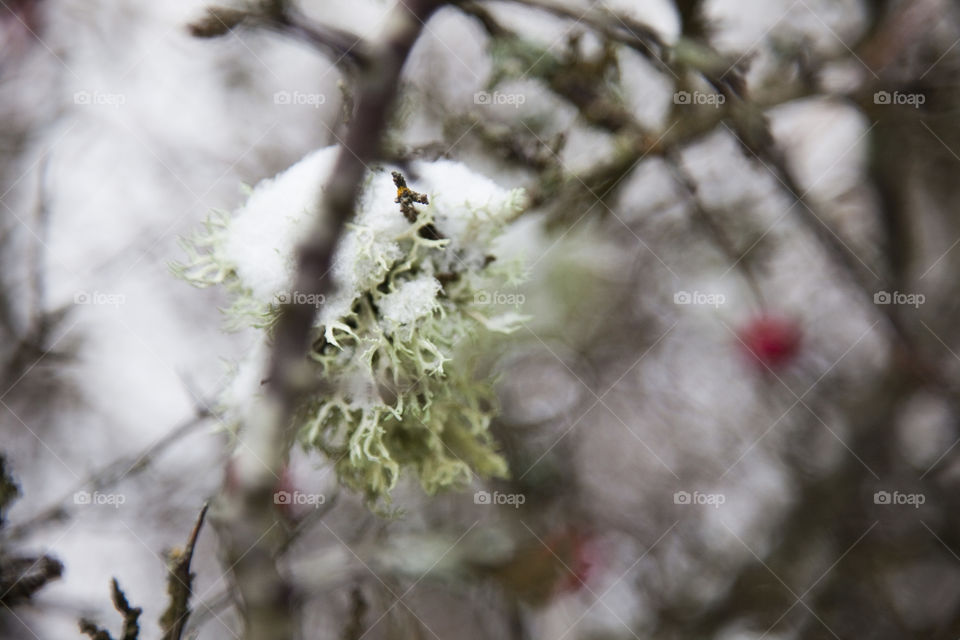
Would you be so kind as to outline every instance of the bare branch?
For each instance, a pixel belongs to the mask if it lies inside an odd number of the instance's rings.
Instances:
[[[66,519],[69,514],[69,505],[77,492],[89,489],[100,490],[114,485],[124,479],[135,475],[148,468],[156,457],[207,420],[210,416],[209,411],[199,405],[196,414],[186,420],[143,450],[131,455],[122,457],[108,464],[80,482],[59,498],[25,521],[11,527],[5,534],[11,540],[19,539],[50,523]]]
[[[174,550],[170,555],[170,560],[168,568],[167,590],[170,597],[170,603],[159,621],[163,632],[162,640],[180,640],[191,612],[190,605],[190,598],[192,594],[192,584],[194,576],[190,570],[191,563],[196,543],[208,508],[206,503],[201,510],[184,550]]]
[[[337,28],[314,22],[286,2],[267,1],[252,9],[244,10],[225,7],[209,7],[205,16],[187,27],[192,35],[199,38],[212,38],[226,35],[239,28],[259,28],[273,31],[300,40],[329,55],[337,67],[366,67],[370,61],[369,45],[358,36]]]
[[[278,320],[265,397],[247,419],[242,435],[244,441],[230,467],[229,477],[211,515],[224,545],[227,563],[232,567],[243,602],[247,640],[289,640],[297,630],[293,587],[277,568],[273,550],[283,540],[271,494],[291,444],[290,422],[303,393],[310,387],[310,371],[305,357],[313,329],[315,306],[304,304],[284,305]],[[320,202],[319,213],[312,232],[298,250],[295,282],[291,290],[314,295],[327,295],[334,288],[329,276],[333,253],[346,221],[352,216],[359,186],[368,163],[380,156],[382,137],[399,84],[401,69],[424,24],[440,3],[435,0],[409,0],[396,4],[379,38],[373,59],[357,78],[357,111]]]
[[[113,603],[116,610],[123,615],[123,627],[119,640],[138,640],[140,630],[138,621],[142,612],[141,608],[131,606],[115,578],[111,582]],[[79,625],[81,632],[95,640],[114,640],[108,631],[99,627],[88,619],[81,619]]]

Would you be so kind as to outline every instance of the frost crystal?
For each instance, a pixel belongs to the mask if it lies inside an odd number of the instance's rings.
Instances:
[[[388,498],[403,468],[414,472],[428,493],[468,483],[472,471],[486,475],[506,475],[506,463],[496,452],[488,427],[496,406],[489,382],[474,377],[472,354],[485,333],[514,331],[525,319],[513,309],[503,310],[489,304],[488,292],[521,276],[521,264],[498,262],[493,243],[527,204],[523,190],[506,190],[458,163],[445,160],[413,163],[412,187],[428,197],[429,204],[415,204],[416,216],[404,216],[389,168],[367,174],[354,218],[339,242],[331,273],[337,289],[327,300],[309,300],[288,288],[294,274],[294,248],[313,223],[322,189],[333,167],[337,146],[315,151],[277,177],[259,183],[234,215],[218,212],[209,217],[202,231],[183,244],[189,259],[173,268],[182,277],[196,286],[225,285],[233,300],[227,314],[232,325],[262,328],[264,337],[247,362],[241,363],[223,400],[225,414],[238,425],[249,406],[250,398],[258,392],[272,326],[282,303],[305,302],[319,305],[310,357],[317,376],[335,390],[307,399],[296,414],[297,432],[305,447],[322,451],[334,461],[340,479],[373,500]]]

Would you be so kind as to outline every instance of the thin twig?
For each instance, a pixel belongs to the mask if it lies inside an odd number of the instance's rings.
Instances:
[[[208,419],[210,415],[207,410],[198,407],[197,414],[182,423],[140,452],[132,455],[121,457],[96,471],[53,502],[25,521],[12,526],[5,532],[8,539],[15,540],[34,532],[37,528],[53,522],[65,519],[69,513],[69,507],[76,493],[88,489],[102,490],[115,484],[128,477],[138,474],[147,468],[158,455],[176,443],[184,436]]]
[[[267,0],[248,10],[220,7],[208,7],[204,17],[188,26],[190,33],[197,38],[211,38],[223,36],[239,28],[260,28],[276,32],[304,42],[325,53],[332,59],[334,65],[348,71],[366,67],[370,61],[369,45],[359,36],[337,28],[314,22],[286,1]]]
[[[141,607],[134,607],[130,605],[124,593],[120,588],[115,577],[111,582],[112,597],[115,609],[123,615],[123,627],[119,640],[138,640],[140,631],[139,620],[142,611]],[[82,632],[93,640],[113,640],[111,634],[86,618],[80,618],[79,627]]]
[[[205,503],[197,519],[184,551],[175,551],[170,554],[170,561],[168,569],[167,589],[170,599],[168,607],[160,619],[160,624],[163,631],[162,640],[181,640],[188,619],[191,613],[190,604],[190,599],[192,595],[192,584],[194,576],[190,570],[193,555],[201,527],[209,506]]]
[[[753,269],[748,261],[744,259],[744,253],[738,250],[735,242],[715,218],[713,212],[700,196],[697,183],[683,166],[679,158],[674,154],[669,154],[667,158],[667,165],[676,179],[686,191],[692,208],[698,220],[703,226],[714,243],[739,270],[758,303],[762,304],[764,299],[763,293]]]

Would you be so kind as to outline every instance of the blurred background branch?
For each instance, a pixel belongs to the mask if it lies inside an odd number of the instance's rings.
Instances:
[[[0,623],[24,636],[32,612],[103,609],[64,606],[59,598],[88,591],[96,553],[108,555],[123,636],[151,635],[115,580],[132,589],[151,622],[163,615],[162,581],[146,567],[162,540],[150,518],[179,531],[193,520],[193,535],[168,566],[169,607],[158,637],[249,638],[672,638],[847,637],[955,639],[960,633],[960,526],[956,496],[960,474],[958,244],[960,9],[942,0],[763,2],[560,3],[547,0],[408,1],[385,7],[272,0],[208,7],[187,29],[198,41],[152,42],[168,58],[135,48],[136,26],[158,21],[161,9],[56,8],[23,0],[4,6],[0,108],[11,123],[0,136],[5,267],[0,288],[5,446],[26,495],[9,516],[19,483],[0,477],[0,600],[11,612]],[[216,182],[257,182],[325,143],[341,145],[317,218],[295,257],[294,292],[331,295],[334,251],[351,219],[366,171],[395,162],[417,191],[416,159],[457,158],[502,184],[527,188],[532,205],[506,235],[528,261],[528,283],[509,283],[530,321],[504,343],[480,345],[472,369],[497,372],[501,414],[491,427],[512,472],[510,479],[472,483],[478,493],[431,496],[400,483],[401,518],[382,519],[328,477],[332,463],[304,457],[287,426],[304,393],[319,391],[304,364],[318,310],[311,304],[288,304],[275,328],[264,399],[227,444],[232,453],[221,478],[206,478],[224,456],[196,451],[188,438],[221,418],[206,402],[170,431],[176,399],[162,384],[171,360],[192,362],[205,386],[223,373],[204,364],[220,345],[203,333],[220,299],[186,303],[151,280],[173,252],[162,236],[215,207],[237,204]],[[103,262],[129,294],[130,306],[115,318],[78,299],[106,247],[117,245],[131,261]],[[140,491],[139,507],[98,511],[75,500],[76,492]],[[305,511],[277,503],[276,494],[314,482],[325,501]],[[62,86],[80,97],[45,112],[37,94]],[[213,491],[209,517],[218,536],[201,536],[195,507]],[[168,84],[206,57],[211,70],[186,86]],[[113,95],[99,81],[128,75],[138,81]],[[120,539],[148,559],[138,564],[115,550]],[[114,113],[93,103],[97,95],[125,98]],[[135,365],[129,333],[154,367]],[[74,183],[102,183],[106,204]],[[102,209],[116,212],[110,227],[87,219]],[[104,245],[76,230],[106,227]],[[160,436],[137,440],[155,415]],[[101,158],[91,139],[117,140]],[[84,633],[110,639],[109,632],[88,621]],[[133,156],[152,162],[132,180]],[[71,334],[78,321],[102,341]],[[157,312],[178,321],[155,331]],[[96,411],[118,415],[116,431]],[[61,151],[60,134],[82,153]],[[183,37],[184,14],[169,18]]]

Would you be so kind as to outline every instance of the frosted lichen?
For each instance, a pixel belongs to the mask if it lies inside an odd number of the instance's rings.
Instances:
[[[261,343],[239,367],[223,402],[226,418],[239,425],[258,387],[272,328],[281,304],[292,301],[318,304],[314,338],[309,356],[326,392],[307,399],[297,411],[295,428],[304,447],[324,452],[333,462],[341,480],[373,500],[388,497],[404,468],[413,472],[428,493],[468,483],[472,472],[502,477],[508,471],[487,430],[496,405],[489,381],[476,378],[474,368],[478,341],[491,331],[511,332],[525,319],[514,310],[490,305],[488,293],[518,279],[522,265],[496,258],[495,241],[527,204],[523,190],[506,190],[458,163],[444,160],[412,164],[413,188],[427,197],[398,205],[405,188],[398,189],[388,169],[374,170],[366,175],[355,216],[339,242],[331,272],[336,288],[327,299],[310,299],[287,288],[293,279],[295,245],[313,222],[322,189],[339,148],[331,147],[314,152],[277,177],[259,183],[235,214],[213,213],[198,234],[184,243],[189,259],[174,270],[195,286],[224,285],[232,296],[227,315],[232,326],[252,326],[264,331]]]

